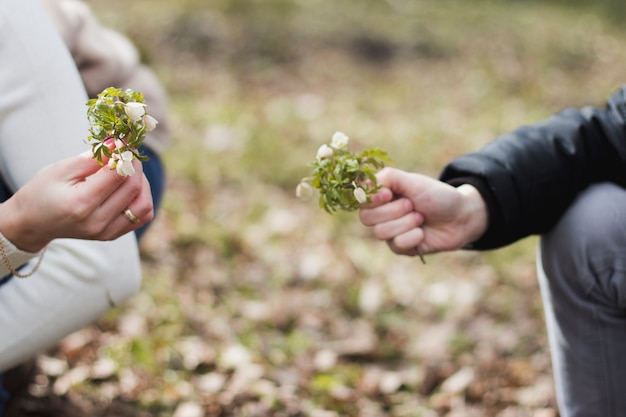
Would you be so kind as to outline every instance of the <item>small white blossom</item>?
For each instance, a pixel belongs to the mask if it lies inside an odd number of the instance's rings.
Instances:
[[[305,182],[302,182],[297,186],[296,191],[296,196],[300,199],[305,201],[311,198],[313,194],[313,188],[309,183]]]
[[[121,149],[125,146],[122,140],[118,139],[117,138],[114,142],[115,144],[115,148],[117,149]]]
[[[349,140],[348,136],[342,132],[335,132],[332,137],[331,144],[332,147],[336,149],[340,149],[347,148]]]
[[[116,168],[117,173],[122,176],[130,176],[134,175],[135,171],[134,167],[132,163],[133,157],[133,153],[130,151],[124,151],[120,156],[119,160],[117,161]]]
[[[331,157],[333,155],[333,151],[332,148],[325,144],[318,149],[317,154],[317,159],[322,159]]]
[[[360,187],[358,187],[354,189],[353,193],[356,200],[360,203],[364,203],[367,201],[367,197],[366,193],[364,189]]]
[[[149,132],[155,129],[158,124],[158,120],[153,117],[147,114],[146,113],[143,117],[143,123],[144,123],[146,127],[146,131]]]
[[[125,103],[124,106],[125,112],[131,120],[131,121],[136,122],[140,121],[145,114],[146,110],[145,109],[146,105],[142,103],[135,102]]]

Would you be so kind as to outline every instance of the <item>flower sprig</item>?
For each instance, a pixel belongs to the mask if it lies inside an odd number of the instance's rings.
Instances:
[[[309,164],[313,167],[313,175],[302,179],[296,190],[296,195],[303,200],[309,199],[313,196],[315,189],[319,190],[319,206],[330,213],[340,210],[345,211],[353,211],[358,209],[360,204],[371,201],[371,195],[375,194],[381,187],[377,184],[375,173],[392,161],[386,152],[378,148],[367,149],[357,154],[348,150],[349,137],[341,132],[336,132],[332,137],[330,144],[324,144],[318,149],[316,159]]]
[[[143,142],[146,133],[156,128],[158,121],[147,113],[142,93],[127,89],[123,90],[118,88],[110,87],[103,90],[95,99],[90,99],[87,103],[88,108],[87,115],[90,124],[88,140],[92,147],[93,157],[103,164],[106,156],[110,168],[115,169],[119,175],[126,176],[133,175],[135,171],[131,161],[135,158],[143,162],[149,158],[139,152],[139,147]],[[115,146],[110,146],[112,141]]]

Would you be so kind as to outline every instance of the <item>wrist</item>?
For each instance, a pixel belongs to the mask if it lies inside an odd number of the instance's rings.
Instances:
[[[20,214],[22,211],[17,207],[11,207],[11,198],[4,203],[0,204],[0,233],[20,251],[26,252],[34,254],[39,252],[47,246],[49,240],[42,239],[41,233],[31,227]]]
[[[465,245],[469,244],[478,240],[486,231],[488,227],[488,212],[486,204],[481,194],[475,186],[466,183],[457,187],[457,191],[461,194],[462,198],[461,208],[464,207],[463,224]]]

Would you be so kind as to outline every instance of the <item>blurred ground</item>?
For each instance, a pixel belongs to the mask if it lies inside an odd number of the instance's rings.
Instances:
[[[350,136],[354,149],[378,145],[388,151],[397,167],[436,175],[448,159],[476,148],[509,129],[541,119],[567,106],[598,105],[622,83],[626,37],[601,8],[522,1],[346,0],[339,2],[280,0],[184,0],[171,3],[163,0],[90,0],[102,21],[133,38],[170,93],[175,142],[165,158],[169,176],[164,208],[142,245],[145,281],[141,293],[92,326],[68,337],[57,349],[40,358],[41,373],[32,389],[37,396],[52,392],[70,399],[93,415],[198,417],[202,416],[416,416],[517,416],[550,417],[557,416],[540,300],[534,270],[535,237],[491,253],[468,252],[427,256],[427,262],[394,256],[361,225],[353,212],[330,216],[313,204],[295,200],[294,190],[319,146],[339,129]]]

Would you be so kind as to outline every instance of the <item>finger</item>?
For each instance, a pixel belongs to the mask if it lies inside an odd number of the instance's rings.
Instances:
[[[130,221],[123,212],[119,213],[113,217],[106,229],[106,233],[109,234],[103,238],[109,240],[114,239],[122,235],[135,230],[141,227],[153,219],[152,210],[151,210],[143,215],[136,215],[138,221],[134,223]]]
[[[140,161],[134,159],[133,164],[135,171],[133,175],[125,177],[118,174],[116,170],[112,169],[107,166],[103,167],[88,178],[89,182],[89,193],[97,193],[97,203],[101,204],[106,201],[109,197],[127,182],[131,183],[127,188],[132,190],[136,189],[136,184],[141,181],[143,174],[143,167]],[[133,197],[137,194],[133,193],[130,197]]]
[[[387,242],[392,251],[396,253],[412,256],[427,253],[425,250],[418,250],[423,241],[424,237],[423,229],[419,228],[414,228],[387,241]]]
[[[385,188],[381,188],[378,192],[370,196],[370,202],[364,203],[359,207],[364,208],[374,208],[383,205],[387,203],[393,199],[393,194],[390,189]]]
[[[94,174],[98,171],[103,168],[103,165],[96,159],[92,156],[91,151],[87,151],[80,154],[73,158],[67,159],[67,162],[72,164],[72,170],[71,174],[73,179],[77,181],[81,181],[90,176]]]
[[[85,191],[85,195],[92,195],[94,200],[97,204],[93,205],[93,202],[90,216],[94,224],[99,224],[108,225],[112,219],[123,213],[130,203],[140,195],[147,182],[141,168],[141,163],[138,161],[134,161],[136,171],[134,175],[127,177],[120,177],[115,170],[111,171],[107,168],[103,168],[79,186],[84,187]],[[106,184],[106,178],[110,176],[119,177],[124,181],[118,185],[118,187],[112,190],[103,186],[106,191],[95,191],[99,194],[93,195],[96,185],[100,181]]]
[[[139,228],[145,224],[145,222],[140,221],[136,223],[132,223],[125,217],[123,213],[118,213],[110,222],[107,226],[102,232],[102,235],[97,238],[104,240],[113,240],[119,238],[119,237],[135,230]]]
[[[394,195],[409,196],[413,195],[420,186],[420,179],[425,179],[426,177],[415,173],[411,173],[393,168],[389,167],[386,167],[377,174],[377,178],[378,184],[389,189]]]
[[[423,216],[416,212],[410,212],[400,218],[392,220],[391,221],[375,225],[373,229],[374,231],[374,235],[380,240],[388,240],[408,232],[420,226],[423,222]]]
[[[152,195],[149,182],[144,175],[144,180],[142,189],[139,195],[134,200],[127,204],[126,208],[123,210],[124,214],[128,209],[137,219],[137,223],[144,224],[152,220],[154,213]]]
[[[126,180],[105,199],[96,210],[96,212],[100,213],[104,216],[111,215],[115,213],[121,213],[128,208],[130,204],[140,196],[150,195],[148,182],[141,170],[130,177],[126,177]],[[136,207],[137,215],[142,215],[139,207]]]
[[[98,162],[89,157],[76,160],[72,177],[67,180],[73,183],[77,190],[83,193],[83,197],[92,207],[96,207],[102,204],[117,190],[127,182],[132,182],[132,177],[121,177],[116,171],[111,169],[107,166],[100,166]],[[98,166],[94,170],[94,162]]]
[[[102,168],[99,162],[92,158],[90,152],[85,152],[78,155],[60,160],[43,168],[42,170],[66,181],[73,183],[83,181],[87,177],[95,173]]]
[[[388,222],[402,217],[409,213],[414,211],[412,202],[405,198],[400,198],[378,207],[362,209],[359,214],[360,221],[366,226],[373,226],[377,224]]]
[[[98,211],[103,215],[108,216],[108,225],[103,231],[104,234],[103,238],[108,240],[116,238],[124,234],[139,228],[152,220],[154,216],[154,212],[150,190],[148,181],[146,179],[143,189],[139,196],[129,203],[125,208],[118,212],[113,211],[108,207],[99,206]],[[135,217],[137,222],[131,221],[131,217]],[[125,214],[127,210],[130,210],[130,215]]]

